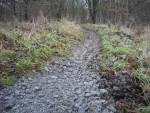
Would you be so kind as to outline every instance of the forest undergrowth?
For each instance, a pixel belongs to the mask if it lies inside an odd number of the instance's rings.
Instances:
[[[81,31],[80,26],[74,23],[75,22],[71,22],[64,20],[60,22],[53,22],[49,23],[44,17],[40,17],[36,22],[28,23],[27,22],[16,24],[18,25],[6,24],[0,23],[0,68],[0,85],[10,85],[14,84],[17,78],[26,73],[29,73],[35,70],[40,70],[40,69],[44,63],[46,61],[56,56],[66,56],[71,48],[72,48],[74,44],[83,39],[83,34]]]
[[[116,100],[116,105],[118,109],[121,113],[150,113],[150,50],[149,52],[150,32],[147,26],[145,30],[139,29],[128,29],[130,28],[115,25],[89,24],[82,25],[85,29],[94,31],[100,36],[102,41],[101,44],[101,51],[100,66],[100,70],[103,76],[109,80],[107,81],[112,82],[113,86],[116,83],[113,83],[115,79],[110,79],[113,78],[120,78],[121,76],[122,81],[126,81],[128,83],[122,87],[120,83],[121,90],[117,87],[113,88],[112,94]]]

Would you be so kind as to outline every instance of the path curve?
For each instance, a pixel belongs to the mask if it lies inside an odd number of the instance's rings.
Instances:
[[[105,89],[99,89],[99,84],[98,84],[101,80],[98,70],[98,64],[97,64],[99,53],[99,44],[100,46],[99,38],[94,32],[84,31],[86,36],[85,40],[80,43],[72,50],[72,54],[67,58],[60,58],[56,60],[53,60],[47,63],[42,72],[35,73],[34,72],[32,76],[24,77],[20,80],[12,87],[3,90],[3,95],[4,93],[3,100],[0,102],[4,104],[1,108],[2,113],[116,113],[112,99],[110,99],[109,92]]]

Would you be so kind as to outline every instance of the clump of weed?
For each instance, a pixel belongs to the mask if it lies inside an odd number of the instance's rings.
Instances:
[[[115,61],[113,65],[113,69],[118,70],[124,70],[126,67],[128,63],[127,62],[127,61],[122,60],[118,60],[116,61]]]
[[[17,79],[13,76],[2,76],[4,77],[0,77],[0,84],[7,86],[10,86],[14,84],[16,80]]]
[[[0,52],[0,61],[13,60],[16,58],[16,53],[12,50],[4,50]]]
[[[19,59],[16,63],[16,69],[17,71],[27,73],[25,72],[30,72],[34,69],[39,69],[41,65],[42,62],[39,60],[35,58],[33,59],[30,57],[24,57],[26,58]]]
[[[126,45],[124,45],[120,46],[122,45],[115,47],[112,52],[115,54],[120,54],[118,55],[127,54],[129,51],[129,47]]]

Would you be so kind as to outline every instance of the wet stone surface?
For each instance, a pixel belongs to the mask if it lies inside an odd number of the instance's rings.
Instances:
[[[0,113],[117,113],[113,103],[113,99],[110,98],[109,92],[107,89],[99,88],[99,84],[101,80],[98,70],[98,66],[99,46],[99,40],[98,36],[94,33],[85,31],[87,38],[72,50],[72,54],[67,58],[59,58],[55,60],[48,62],[41,72],[33,73],[33,75],[28,76],[21,79],[12,87],[6,88],[2,90],[3,94],[1,94],[0,104]]]

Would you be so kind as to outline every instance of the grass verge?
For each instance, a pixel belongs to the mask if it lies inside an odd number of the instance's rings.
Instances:
[[[125,76],[127,77],[128,75],[136,80],[140,81],[139,83],[138,81],[138,86],[140,86],[142,88],[143,98],[145,98],[145,105],[149,107],[146,107],[141,110],[134,108],[136,110],[131,112],[136,113],[139,112],[148,113],[150,112],[149,108],[150,96],[150,71],[149,73],[150,67],[150,57],[147,53],[147,55],[145,55],[145,50],[147,47],[145,46],[147,42],[141,38],[136,38],[138,37],[142,37],[141,35],[139,36],[131,34],[125,33],[123,28],[122,30],[120,27],[113,25],[107,26],[109,25],[99,25],[87,24],[82,26],[84,27],[84,28],[95,32],[100,35],[100,36],[102,40],[101,49],[102,49],[100,65],[100,69],[103,74],[107,76]],[[128,98],[128,100],[124,100],[129,104],[130,103]],[[132,83],[133,85],[135,81],[132,81]],[[130,113],[131,111],[130,109],[128,113]]]
[[[75,43],[83,39],[83,34],[81,31],[80,26],[74,23],[75,22],[71,22],[64,20],[60,21],[62,22],[56,22],[48,23],[50,22],[42,23],[21,23],[15,27],[11,25],[2,23],[1,24],[0,33],[0,84],[3,85],[11,85],[16,81],[15,77],[17,77],[21,74],[24,74],[28,72],[32,72],[32,70],[37,70],[41,68],[45,61],[46,61],[53,57],[58,56],[66,56]]]

